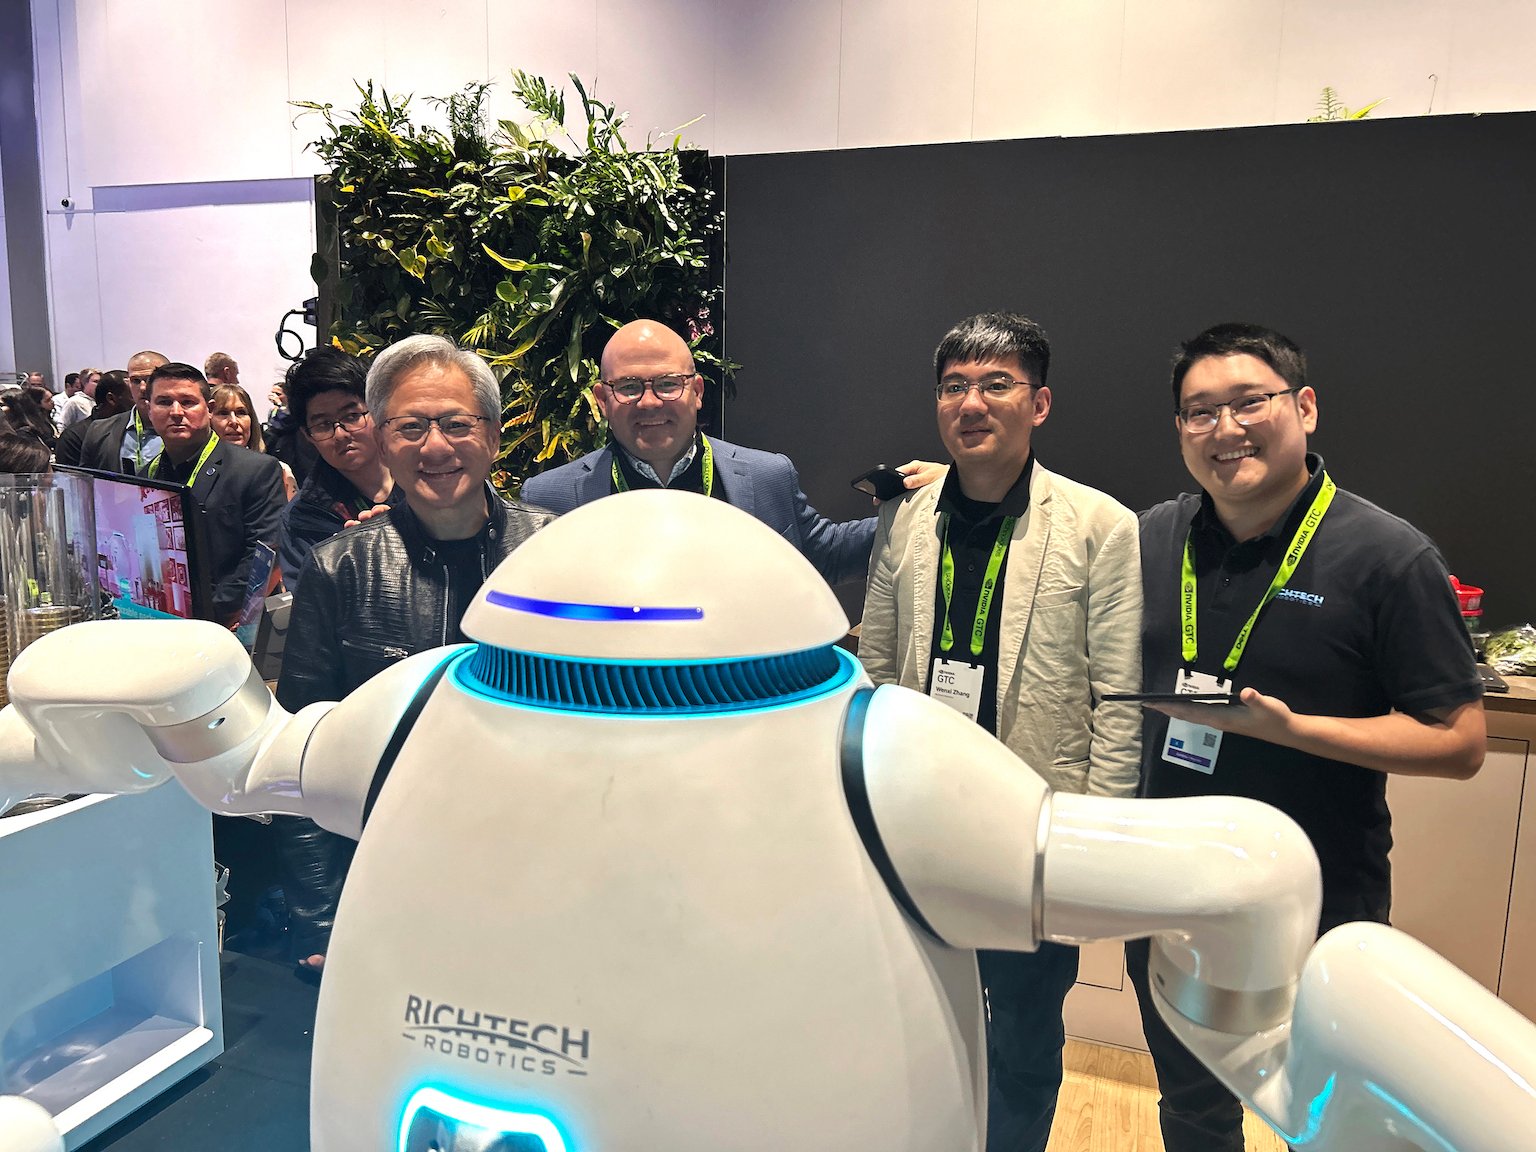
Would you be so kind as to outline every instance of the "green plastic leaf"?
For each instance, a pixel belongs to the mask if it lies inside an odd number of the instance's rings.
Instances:
[[[528,262],[518,259],[514,259],[503,256],[485,244],[481,245],[486,254],[503,267],[510,271],[517,272],[526,271],[529,267]]]

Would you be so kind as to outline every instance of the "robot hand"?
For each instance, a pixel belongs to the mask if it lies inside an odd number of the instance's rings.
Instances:
[[[65,1144],[51,1115],[41,1106],[23,1097],[11,1096],[0,1096],[0,1152],[64,1152]]]
[[[222,814],[278,813],[309,816],[329,830],[355,838],[360,832],[371,784],[412,698],[448,653],[432,651],[399,663],[350,696],[345,704],[315,703],[293,716],[279,705],[256,673],[244,649],[228,630],[208,622],[170,621],[83,622],[38,639],[16,658],[9,675],[12,704],[0,712],[0,812],[36,792],[136,792],[154,788],[173,776],[205,807]]]
[[[150,789],[177,774],[197,800],[212,810],[230,814],[295,811],[301,733],[287,731],[291,717],[279,707],[254,670],[244,649],[228,630],[207,622],[163,621],[85,622],[38,639],[16,658],[9,675],[12,703],[0,715],[0,810],[35,791],[127,793]]]

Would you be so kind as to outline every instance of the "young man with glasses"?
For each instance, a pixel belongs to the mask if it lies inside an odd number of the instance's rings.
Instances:
[[[935,354],[937,422],[954,464],[942,481],[883,506],[870,567],[859,656],[875,684],[900,684],[943,700],[999,738],[1056,790],[1114,796],[1134,795],[1139,765],[1139,714],[1134,704],[1102,701],[1102,695],[1140,690],[1141,576],[1135,515],[1108,496],[1046,470],[1034,457],[1031,437],[1051,411],[1048,338],[1038,324],[1014,313],[988,313],[965,319],[944,336]],[[988,1007],[988,1152],[1044,1152],[1062,1078],[1062,1004],[1077,974],[1077,948],[1046,943],[1035,953],[981,952],[978,959]],[[1019,828],[1021,843],[1036,835],[1033,828]]]
[[[698,432],[697,415],[703,403],[703,386],[686,341],[658,321],[640,320],[624,325],[609,340],[601,359],[602,380],[593,389],[594,400],[608,424],[612,442],[604,448],[529,479],[523,484],[522,497],[532,504],[561,513],[607,495],[635,488],[666,487],[701,493],[743,508],[795,544],[832,586],[863,575],[875,526],[873,517],[836,525],[815,511],[801,490],[797,470],[787,457],[732,444]],[[921,463],[905,464],[909,487],[926,482]]]
[[[1467,778],[1481,766],[1485,745],[1481,684],[1443,561],[1432,542],[1412,526],[1337,486],[1306,444],[1319,419],[1302,349],[1278,332],[1247,324],[1222,324],[1183,344],[1172,371],[1174,423],[1185,465],[1202,490],[1152,508],[1140,518],[1145,598],[1143,673],[1147,692],[1241,691],[1241,706],[1160,705],[1143,716],[1142,789],[1146,796],[1236,795],[1268,802],[1297,820],[1317,850],[1324,880],[1320,933],[1351,920],[1387,922],[1390,906],[1390,819],[1385,796],[1387,773]],[[1242,1152],[1242,1107],[1164,1027],[1149,994],[1147,941],[1127,944],[1127,959],[1162,1094],[1159,1119],[1167,1152]]]
[[[317,347],[289,367],[284,384],[290,413],[303,435],[315,448],[319,457],[296,497],[284,510],[279,547],[279,561],[287,590],[296,591],[303,566],[314,546],[339,532],[346,523],[378,504],[396,505],[403,497],[384,464],[365,399],[365,369],[357,359],[333,347]]]
[[[378,452],[401,498],[388,511],[316,545],[300,573],[276,697],[291,712],[318,701],[339,700],[383,669],[414,653],[466,640],[459,626],[466,608],[492,570],[519,544],[554,517],[500,497],[488,481],[500,439],[500,389],[485,360],[441,337],[417,334],[381,351],[367,374],[366,407],[372,415]],[[320,867],[315,866],[316,845],[297,844],[285,882],[301,967],[321,968],[351,845],[334,846]],[[311,402],[306,425],[314,434],[319,422]],[[332,409],[335,424],[356,417]]]

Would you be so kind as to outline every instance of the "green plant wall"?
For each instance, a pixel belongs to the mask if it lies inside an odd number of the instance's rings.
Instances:
[[[311,272],[335,305],[328,336],[344,350],[365,356],[410,333],[436,332],[482,353],[501,380],[504,408],[499,482],[513,489],[530,474],[588,451],[600,442],[600,419],[588,392],[598,375],[597,357],[613,328],[638,317],[660,318],[691,340],[701,370],[724,370],[714,317],[717,301],[709,270],[709,250],[722,225],[703,153],[683,151],[675,138],[669,146],[631,149],[621,134],[622,115],[592,97],[573,74],[587,125],[580,139],[567,132],[565,95],[541,78],[514,72],[513,91],[529,115],[527,123],[504,119],[488,131],[483,118],[488,85],[480,84],[434,103],[446,111],[447,131],[413,123],[409,97],[398,100],[366,83],[356,110],[299,101],[324,119],[325,134],[311,145],[331,172],[320,184],[321,245]]]

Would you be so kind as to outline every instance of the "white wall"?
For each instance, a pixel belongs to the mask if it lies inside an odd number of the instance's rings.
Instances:
[[[1031,136],[1139,132],[1299,121],[1312,113],[1322,86],[1331,84],[1352,107],[1385,97],[1377,117],[1536,109],[1536,4],[1515,0],[558,0],[32,0],[57,370],[121,362],[146,343],[196,363],[214,349],[232,352],[260,405],[266,381],[282,368],[270,340],[280,315],[313,291],[306,272],[313,241],[309,210],[286,181],[318,171],[304,145],[316,130],[315,117],[294,118],[289,99],[352,102],[352,81],[371,78],[392,92],[442,96],[473,80],[501,80],[492,114],[512,114],[504,80],[515,66],[556,79],[574,70],[631,116],[632,140],[684,130],[688,142],[724,154]],[[97,212],[98,188],[123,211]]]

